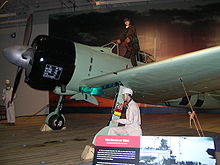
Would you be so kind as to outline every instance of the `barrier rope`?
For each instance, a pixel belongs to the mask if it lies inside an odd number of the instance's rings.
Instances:
[[[46,105],[41,108],[36,112],[31,116],[33,116],[37,115],[39,113],[49,107],[49,104]]]
[[[190,108],[191,112],[190,110],[188,113],[190,117],[189,120],[191,129],[192,127],[192,120],[194,124],[196,129],[199,136],[202,137],[200,136],[204,137],[204,133],[199,121],[198,117],[197,117],[196,113],[193,108],[191,103],[187,92],[182,78],[181,76],[180,79],[185,95],[189,103]]]
[[[36,116],[36,115],[44,110],[49,107],[49,104],[47,104],[41,108],[36,112],[33,114],[29,116],[33,117]],[[25,121],[23,122],[25,122],[31,118],[27,118],[23,120]]]

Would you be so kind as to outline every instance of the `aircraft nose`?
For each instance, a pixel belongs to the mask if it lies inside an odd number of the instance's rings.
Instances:
[[[13,46],[3,49],[3,56],[11,63],[15,65],[23,68],[27,68],[29,61],[31,57],[30,53],[28,53],[26,52],[30,52],[30,47],[26,46]]]

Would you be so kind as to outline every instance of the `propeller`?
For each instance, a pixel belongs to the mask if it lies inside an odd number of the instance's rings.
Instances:
[[[29,45],[30,37],[31,39],[32,28],[33,20],[33,16],[32,14],[28,17],[25,29],[24,37],[23,42],[23,46],[27,46],[26,47]],[[16,75],[14,83],[13,88],[11,99],[10,101],[12,102],[14,98],[16,92],[19,85],[19,84],[21,77],[23,69],[23,67],[19,66],[18,66]],[[25,56],[25,51],[23,55],[23,52],[22,55],[23,58],[27,58],[25,57],[23,57],[24,55]],[[12,47],[11,49],[13,49]]]
[[[24,36],[23,44],[24,46],[28,46],[29,44],[29,42],[31,37],[32,29],[33,19],[33,15],[32,14],[28,17],[26,26]]]

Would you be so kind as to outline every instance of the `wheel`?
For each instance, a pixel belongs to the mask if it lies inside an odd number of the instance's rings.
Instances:
[[[49,118],[48,123],[49,127],[54,130],[59,130],[63,128],[65,123],[64,119],[62,115],[58,116],[60,115],[54,114],[56,115],[53,115]]]

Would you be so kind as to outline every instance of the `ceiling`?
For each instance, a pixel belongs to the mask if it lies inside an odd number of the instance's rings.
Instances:
[[[124,7],[128,6],[137,5],[137,4],[141,5],[141,4],[158,6],[165,3],[178,3],[180,2],[189,4],[195,2],[199,4],[202,2],[205,2],[205,0],[0,0],[0,29],[3,25],[4,27],[6,26],[20,23],[21,22],[25,22],[27,17],[32,13],[37,14],[41,13],[46,14],[44,13],[50,14],[54,13],[77,12],[96,10],[102,8]],[[213,1],[215,0],[211,0],[209,1]]]
[[[88,6],[92,6],[93,4],[93,2],[89,0],[0,0],[0,18],[7,17],[12,17],[16,15],[17,16],[25,15],[30,13],[48,11],[60,9],[67,9],[76,10],[76,8]]]
[[[89,8],[91,9],[99,7],[103,5],[113,5],[127,3],[142,2],[153,1],[151,0],[0,0],[0,18],[10,16],[12,16],[11,13],[15,13],[18,15],[26,14],[28,12],[39,12],[51,10],[55,10],[60,9],[60,10],[64,9],[64,10],[68,9],[70,11],[74,11],[81,10]],[[9,14],[4,16],[3,14]]]
[[[25,22],[29,14],[34,13],[46,13],[48,14],[53,13],[72,12],[76,12],[86,10],[91,10],[103,7],[104,6],[110,6],[112,7],[117,5],[118,6],[127,4],[128,5],[131,3],[147,2],[150,0],[0,0],[0,25],[10,24],[22,22]]]

